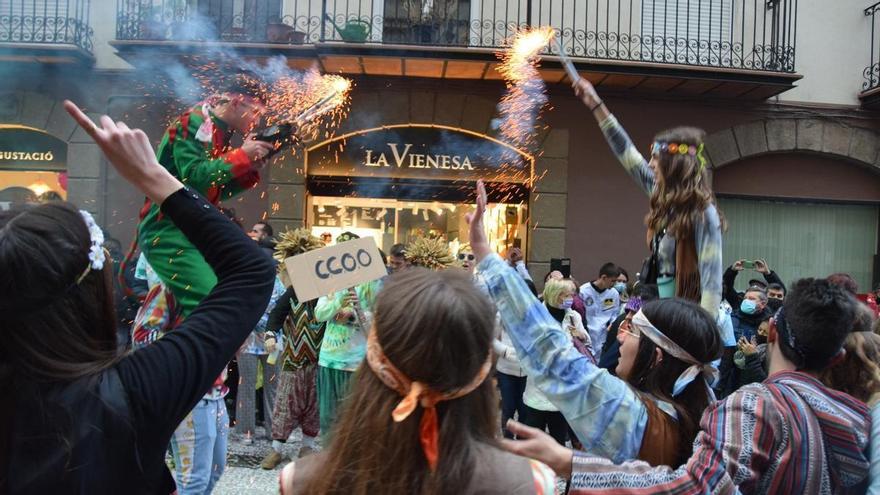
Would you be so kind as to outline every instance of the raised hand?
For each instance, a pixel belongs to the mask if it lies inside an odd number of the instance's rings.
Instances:
[[[132,130],[123,121],[116,122],[106,115],[100,117],[101,127],[97,125],[73,102],[66,100],[63,107],[95,142],[100,148],[113,166],[123,178],[137,187],[154,202],[160,204],[171,194],[184,186],[158,163],[155,153],[145,133],[139,129]]]
[[[770,270],[768,266],[766,261],[763,259],[756,259],[755,262],[755,270],[760,273],[765,274],[771,273],[770,272]]]
[[[746,260],[742,259],[737,261],[732,265],[732,269],[735,271],[742,271],[744,268],[744,264]]]
[[[572,84],[576,96],[580,97],[583,102],[587,107],[592,109],[602,102],[602,101],[594,87],[590,81],[584,78],[582,78]]]
[[[478,180],[476,188],[476,208],[474,212],[466,214],[466,220],[469,226],[469,237],[472,249],[478,264],[487,256],[492,253],[485,230],[483,218],[487,203],[487,196],[484,184],[482,180]]]

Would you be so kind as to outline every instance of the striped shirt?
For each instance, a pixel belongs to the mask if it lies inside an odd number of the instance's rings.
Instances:
[[[701,422],[701,431],[695,441],[693,454],[687,463],[679,468],[655,467],[637,461],[616,465],[605,459],[576,455],[572,467],[572,494],[670,493],[675,494],[721,493],[790,494],[804,495],[860,492],[868,474],[869,462],[867,458],[871,421],[867,406],[846,394],[828,389],[814,378],[804,373],[783,371],[775,374],[763,383],[747,385],[706,411]]]

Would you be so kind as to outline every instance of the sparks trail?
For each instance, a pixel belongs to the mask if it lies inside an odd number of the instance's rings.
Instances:
[[[516,148],[529,150],[535,143],[535,137],[539,130],[539,118],[548,101],[545,84],[538,71],[539,54],[555,35],[552,27],[540,27],[532,29],[526,28],[519,31],[514,35],[510,48],[497,54],[502,61],[497,69],[505,79],[507,90],[498,105],[500,117],[492,123],[504,140]]]

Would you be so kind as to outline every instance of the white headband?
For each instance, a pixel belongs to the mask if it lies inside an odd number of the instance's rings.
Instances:
[[[659,347],[672,356],[690,365],[676,380],[673,389],[673,397],[678,395],[698,376],[702,375],[711,399],[716,400],[710,385],[718,379],[718,370],[710,363],[702,363],[681,347],[670,339],[651,323],[640,309],[632,318],[631,324],[638,328],[641,334],[648,338]]]

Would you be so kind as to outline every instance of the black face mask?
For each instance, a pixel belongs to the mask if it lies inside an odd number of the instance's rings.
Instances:
[[[780,308],[783,306],[783,300],[775,299],[771,298],[769,299],[768,300],[767,305],[771,310],[774,314]]]

